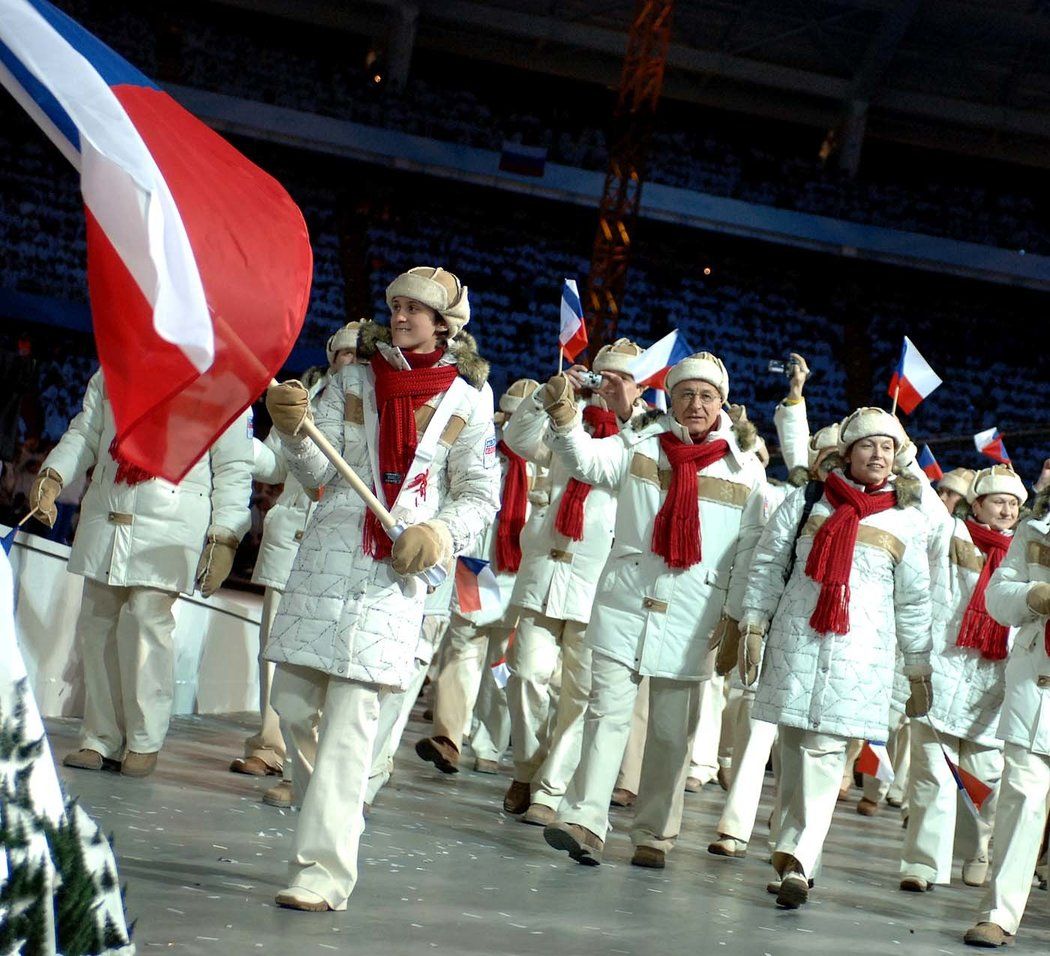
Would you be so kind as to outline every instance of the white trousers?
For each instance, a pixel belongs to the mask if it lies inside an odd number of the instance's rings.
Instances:
[[[719,767],[719,752],[722,728],[722,717],[726,702],[726,679],[714,674],[710,679],[701,684],[698,724],[695,730],[691,752],[691,760],[688,775],[705,784],[716,779]]]
[[[533,783],[533,800],[542,792],[545,796],[540,802],[556,807],[578,762],[583,719],[590,687],[591,652],[584,644],[585,625],[579,622],[554,619],[530,610],[522,610],[508,657],[510,674],[506,694],[511,720],[515,780]],[[561,684],[555,714],[551,713],[551,685],[558,671],[560,658]]]
[[[322,896],[334,910],[343,910],[358,878],[357,860],[360,837],[364,826],[363,811],[380,711],[381,686],[337,678],[311,668],[282,663],[276,666],[271,701],[295,742],[293,776],[296,801],[300,808],[289,869],[289,887],[302,887]],[[304,758],[312,744],[317,712],[322,713],[318,734],[316,758],[312,765]]]
[[[1050,803],[1050,756],[1035,753],[1015,744],[1005,743],[1004,764],[993,836],[995,851],[990,880],[985,892],[980,920],[996,923],[1009,933],[1016,934],[1027,903]],[[1044,909],[1050,911],[1044,898]]]
[[[147,587],[112,587],[85,577],[82,602],[76,626],[76,639],[82,656],[85,682],[85,709],[80,746],[101,753],[104,757],[120,760],[125,749],[143,754],[160,751],[167,733],[173,703],[174,683],[173,608],[177,593]],[[120,627],[122,613],[130,619],[124,628]]]
[[[447,632],[448,647],[435,686],[434,719],[434,736],[446,737],[461,751],[463,737],[468,733],[490,653],[492,643],[505,649],[512,629],[499,624],[478,627],[458,614],[453,614]]]
[[[475,706],[471,737],[471,746],[476,758],[498,762],[510,744],[511,726],[505,688],[498,685],[493,675],[492,667],[506,656],[510,632],[502,636],[489,634],[488,652],[481,678],[481,682]]]
[[[774,853],[774,865],[782,872],[786,857],[795,857],[807,876],[813,877],[831,823],[842,779],[849,739],[845,737],[780,726],[780,796],[783,816]]]
[[[761,721],[751,721],[750,733],[743,751],[734,748],[737,755],[733,762],[732,781],[717,832],[745,842],[750,841],[756,819],[765,778],[765,770],[778,730],[777,725]]]
[[[245,757],[257,757],[273,770],[282,771],[286,752],[278,715],[269,703],[274,668],[274,664],[264,658],[266,643],[283,594],[281,590],[269,586],[265,588],[261,616],[259,638],[258,673],[261,724],[259,732],[248,738],[245,743]]]
[[[632,843],[669,851],[673,846],[681,826],[688,759],[699,708],[700,682],[649,677],[648,731],[631,835]],[[559,813],[560,819],[583,826],[604,839],[608,829],[609,802],[630,731],[632,713],[641,677],[632,668],[596,653],[592,665],[592,688],[585,716],[581,758]]]
[[[647,732],[649,704],[649,681],[647,677],[643,677],[640,682],[632,714],[630,732],[616,783],[616,789],[624,789],[636,795],[640,786],[641,770],[644,757],[645,743]]]
[[[909,791],[909,819],[902,852],[900,871],[902,875],[919,877],[931,883],[949,884],[951,880],[958,800],[958,788],[941,751],[937,736],[926,720],[914,720],[911,732],[912,752]],[[1003,755],[997,748],[983,746],[948,734],[940,734],[940,740],[951,760],[962,769],[972,774],[993,789],[978,815],[976,846],[965,847],[966,859],[987,859],[995,814],[999,781],[1002,775]]]

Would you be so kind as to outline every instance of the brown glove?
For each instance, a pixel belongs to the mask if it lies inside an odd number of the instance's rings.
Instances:
[[[1029,608],[1039,615],[1044,616],[1050,615],[1050,583],[1040,582],[1032,585],[1029,589],[1026,596],[1026,602]]]
[[[407,527],[393,543],[391,558],[394,570],[399,574],[406,576],[417,574],[447,560],[451,555],[451,538],[446,526],[440,521],[429,521]]]
[[[237,536],[230,532],[222,529],[212,529],[208,534],[196,572],[196,584],[203,597],[208,597],[218,590],[230,573],[239,542]]]
[[[40,521],[51,528],[57,519],[57,510],[55,502],[63,487],[63,482],[61,476],[51,468],[44,468],[38,475],[31,488],[29,496],[29,506],[36,514]]]
[[[724,676],[730,673],[738,660],[741,635],[738,622],[727,615],[723,614],[712,635],[709,647],[718,649],[715,660],[715,673],[719,676]]]
[[[281,433],[291,436],[296,435],[305,421],[312,420],[309,395],[305,387],[297,380],[292,380],[267,388],[265,403],[274,425]]]
[[[923,677],[913,677],[909,678],[911,693],[906,705],[906,715],[913,718],[927,715],[932,705],[933,699],[933,691],[931,679],[928,675]]]
[[[750,687],[755,683],[758,677],[762,646],[765,629],[760,625],[751,623],[745,626],[739,642],[738,665],[738,673],[745,686]]]
[[[565,374],[559,373],[548,381],[539,394],[539,399],[555,427],[564,427],[570,424],[575,417],[577,404],[575,395],[571,382]]]

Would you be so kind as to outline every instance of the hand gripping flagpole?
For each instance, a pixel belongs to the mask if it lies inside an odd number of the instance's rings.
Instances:
[[[346,461],[338,451],[310,418],[305,417],[299,430],[307,435],[379,521],[390,538],[394,542],[407,527],[404,523],[397,521],[358,474]],[[437,587],[447,578],[447,570],[439,564],[419,572],[419,576],[431,587]],[[271,387],[278,385],[275,379],[271,379]]]

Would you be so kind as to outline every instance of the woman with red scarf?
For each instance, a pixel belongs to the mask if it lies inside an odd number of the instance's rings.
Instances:
[[[292,774],[299,814],[287,888],[276,896],[280,906],[309,911],[343,910],[357,880],[357,848],[363,825],[362,813],[383,691],[404,689],[413,676],[427,587],[419,573],[438,565],[450,568],[454,555],[468,549],[493,519],[498,503],[498,480],[487,369],[462,329],[469,319],[468,293],[455,276],[440,268],[417,267],[395,278],[385,293],[391,312],[390,345],[380,344],[370,363],[348,366],[331,377],[312,413],[318,427],[406,528],[393,542],[361,500],[299,428],[312,411],[306,390],[297,381],[270,388],[265,399],[291,471],[304,486],[326,488],[302,539],[266,649],[266,658],[277,663],[271,696],[286,738],[295,742]],[[322,713],[314,766],[307,762],[317,712]]]
[[[731,420],[721,407],[728,401],[729,378],[723,363],[711,353],[697,353],[674,365],[666,377],[672,411],[648,413],[616,436],[596,440],[584,432],[564,379],[555,376],[542,392],[553,425],[548,442],[557,457],[578,480],[615,488],[618,502],[613,547],[601,575],[585,640],[592,655],[592,687],[583,722],[583,741],[579,763],[557,817],[543,832],[547,843],[584,865],[598,865],[604,850],[610,800],[631,728],[631,719],[641,679],[649,678],[649,710],[643,761],[632,829],[633,866],[662,868],[680,830],[688,755],[698,721],[701,685],[710,675],[709,641],[724,609],[738,620],[749,556],[763,524],[765,473],[755,453],[740,447]]]
[[[989,865],[989,844],[995,812],[996,788],[1002,773],[1002,744],[996,737],[1004,691],[1010,629],[991,618],[986,607],[986,586],[1008,550],[1021,506],[1028,497],[1024,484],[1008,465],[999,465],[977,472],[965,495],[972,513],[967,519],[944,517],[931,538],[931,567],[934,623],[932,656],[934,699],[928,721],[914,721],[911,730],[911,766],[909,782],[909,821],[902,854],[900,889],[920,893],[951,881],[958,789],[940,748],[961,768],[994,789],[981,807],[977,824],[977,845],[966,849],[962,875],[964,883],[978,887],[985,882]]]
[[[919,481],[894,471],[894,460],[908,441],[898,420],[879,408],[860,408],[841,422],[838,447],[844,466],[828,473],[823,493],[800,529],[805,501],[802,488],[793,492],[771,518],[754,553],[741,622],[740,665],[746,684],[755,683],[759,655],[763,663],[752,717],[780,725],[780,794],[785,814],[772,861],[781,878],[777,904],[791,909],[807,901],[810,880],[832,820],[850,739],[886,740],[897,646],[911,687],[908,716],[924,716],[930,703],[930,580],[927,521],[919,509]],[[791,554],[797,557],[788,576]]]

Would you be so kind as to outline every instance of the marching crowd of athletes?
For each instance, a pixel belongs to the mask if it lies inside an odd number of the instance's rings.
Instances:
[[[863,741],[886,741],[897,773],[893,786],[869,776],[857,812],[872,816],[886,800],[906,815],[899,887],[919,893],[950,881],[957,856],[965,883],[985,886],[979,919],[964,937],[973,946],[1005,946],[1016,934],[1042,853],[1050,788],[1050,494],[1030,495],[1010,466],[949,472],[933,490],[897,417],[875,407],[861,408],[811,433],[803,394],[807,365],[796,355],[787,395],[773,415],[788,483],[766,478],[767,452],[742,407],[730,404],[730,374],[718,356],[703,351],[678,362],[667,374],[668,411],[647,407],[629,369],[642,348],[623,338],[600,349],[590,364],[599,386],[577,365],[543,383],[519,379],[494,403],[484,363],[468,333],[469,291],[447,270],[419,266],[397,277],[387,290],[391,324],[352,323],[330,338],[327,370],[270,388],[265,399],[274,426],[264,443],[252,438],[247,415],[233,424],[178,486],[141,474],[114,455],[114,422],[101,372],[90,381],[81,412],[40,469],[29,505],[47,520],[62,489],[93,470],[69,564],[86,582],[76,633],[84,661],[86,698],[80,749],[64,758],[67,766],[142,776],[153,771],[167,731],[174,687],[173,604],[179,592],[211,594],[224,581],[247,523],[251,480],[284,484],[268,516],[253,580],[265,587],[260,644],[261,725],[230,769],[283,778],[263,799],[300,809],[282,906],[309,911],[344,910],[356,882],[359,840],[369,806],[387,778],[412,706],[433,670],[433,729],[415,751],[443,773],[458,772],[468,738],[475,770],[492,773],[509,746],[514,772],[502,804],[581,865],[601,863],[612,804],[632,807],[632,865],[663,868],[680,832],[685,794],[716,776],[729,793],[710,853],[735,858],[747,854],[769,757],[776,772],[769,889],[780,907],[799,908],[820,878],[822,847]],[[452,569],[459,555],[491,561],[501,601],[468,611],[454,598]],[[392,534],[302,428],[311,420],[398,522]],[[956,818],[956,782],[945,757],[992,789],[971,826]],[[509,678],[495,678],[505,657]]]

